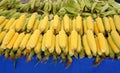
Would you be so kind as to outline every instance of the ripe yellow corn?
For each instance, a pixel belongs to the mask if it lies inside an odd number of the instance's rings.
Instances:
[[[28,42],[31,35],[29,32],[28,34],[26,34],[22,41],[20,45],[20,48],[24,49],[26,47],[27,43]]]
[[[57,15],[55,15],[53,21],[53,26],[56,31],[57,28],[60,24],[59,16]]]
[[[112,17],[108,17],[109,22],[110,24],[111,30],[116,30],[116,28]]]
[[[15,25],[17,24],[18,20],[17,18],[12,25],[11,24],[10,29],[15,29]]]
[[[46,40],[45,42],[46,38],[46,34],[44,34],[42,41],[42,49],[41,47],[42,51],[46,51],[46,46],[45,48]]]
[[[55,35],[53,35],[51,43],[51,47],[47,50],[51,53],[53,53],[55,49],[54,50],[55,46]]]
[[[117,30],[120,32],[120,21],[119,23],[120,19],[119,15],[114,15],[114,22]]]
[[[78,42],[78,33],[74,30],[72,31],[70,37],[71,35],[71,49],[73,50],[77,50]]]
[[[6,35],[3,40],[3,44],[7,45],[10,41],[14,35],[15,34],[15,30],[13,29],[11,29],[11,31],[10,29]]]
[[[67,40],[66,36],[67,36],[64,30],[62,29],[59,33],[59,38],[58,39],[60,48],[65,49],[67,44]]]
[[[69,35],[69,55],[72,56],[74,55],[74,50],[71,49],[71,37]]]
[[[105,33],[105,31],[103,23],[101,18],[99,17],[97,17],[96,20],[96,22],[99,32],[104,33]]]
[[[24,14],[23,14],[19,17],[18,21],[15,26],[16,31],[21,31],[25,23],[26,19],[26,15]]]
[[[0,30],[2,30],[8,22],[10,20],[6,19],[0,26]]]
[[[120,40],[120,37],[117,31],[113,30],[115,31],[111,31],[111,36],[114,42],[117,46],[118,47],[120,48],[120,42],[119,44]]]
[[[16,32],[15,34],[7,46],[8,49],[11,49],[13,46],[19,34]]]
[[[18,46],[22,43],[21,42],[25,35],[24,31],[23,33],[20,33],[13,46],[13,50],[17,51],[16,50],[20,47]]]
[[[46,38],[45,43],[46,41],[45,46],[48,50],[52,45],[52,42],[53,38],[52,40],[53,36],[53,31],[52,30],[48,30],[46,33]]]
[[[75,50],[79,53],[80,53],[82,48],[83,48],[82,45],[81,39],[81,35],[78,35],[78,43],[77,50]]]
[[[30,44],[29,42],[30,48],[33,48],[35,47],[40,36],[40,31],[39,30],[35,30],[31,36],[30,39]],[[31,50],[32,49],[30,49],[30,50]]]
[[[92,30],[88,30],[86,34],[87,38],[88,44],[94,56],[96,56],[97,50],[97,49],[95,41],[94,35]]]
[[[4,30],[9,30],[10,26],[14,23],[15,19],[16,18],[11,18],[8,22],[4,28]]]
[[[37,29],[40,22],[38,19],[37,19],[33,27],[33,31],[35,31]]]
[[[107,39],[110,45],[110,46],[115,53],[119,53],[120,51],[118,47],[116,46],[110,34]]]
[[[70,17],[69,19],[68,15],[66,15],[63,17],[64,28],[65,32],[68,32],[66,33],[70,32]]]
[[[0,16],[0,25],[5,21],[6,17],[2,16]]]
[[[78,15],[75,20],[76,24],[76,31],[82,35],[83,33],[83,28],[82,21],[82,17]]]
[[[98,39],[100,47],[103,53],[106,53],[104,54],[109,55],[109,48],[106,40],[103,34],[104,33],[99,33],[98,35]]]
[[[99,42],[98,37],[95,37],[95,39],[97,47],[97,51],[98,55],[102,56],[100,55],[102,55],[102,50],[101,50]]]
[[[111,31],[111,29],[109,21],[107,17],[103,17],[103,21],[104,25],[106,31],[109,32]]]
[[[1,44],[6,34],[5,30],[4,32],[3,30],[1,33],[0,31],[0,42]]]
[[[94,22],[94,30],[95,34],[98,34],[99,32],[96,22]]]
[[[45,29],[44,32],[45,33],[49,30],[50,22],[48,20],[48,24],[47,24]]]
[[[87,29],[88,31],[87,26],[86,19],[84,19],[83,22],[84,33],[87,33]]]
[[[69,50],[69,46],[68,42],[69,38],[66,36],[67,40],[67,44],[66,47],[63,52],[66,54],[64,55],[68,55]]]
[[[37,43],[37,44],[34,49],[34,50],[36,54],[39,53],[40,53],[42,44],[42,35],[40,35],[39,40]]]
[[[31,30],[33,27],[36,20],[37,14],[38,13],[33,13],[30,18],[27,25],[27,30],[28,32],[31,31]]]
[[[55,45],[55,50],[58,55],[60,55],[61,51],[60,47],[59,46],[59,42],[58,44],[59,40],[58,42],[59,35],[56,35],[56,44],[55,42],[56,47]]]
[[[42,33],[45,29],[48,23],[48,16],[47,15],[41,20],[40,21],[38,28]]]
[[[86,19],[87,26],[88,30],[92,30],[93,31],[94,30],[93,21],[92,17],[90,16],[89,15]]]
[[[87,41],[87,37],[85,33],[82,38],[82,41],[83,45],[86,55],[90,58],[92,58],[92,56],[90,48]]]

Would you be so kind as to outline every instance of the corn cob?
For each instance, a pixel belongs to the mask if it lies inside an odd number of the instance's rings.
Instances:
[[[110,34],[107,39],[111,48],[115,53],[119,53],[120,51],[119,49],[115,44]]]
[[[108,17],[109,22],[110,24],[111,30],[116,30],[116,28],[112,17]]]
[[[1,44],[6,34],[5,30],[4,32],[3,30],[0,34],[0,44]]]
[[[6,45],[8,44],[14,35],[15,34],[15,30],[13,29],[11,29],[11,31],[10,29],[4,38],[2,43]]]
[[[103,34],[101,33],[98,34],[98,39],[100,46],[101,49],[103,53],[106,53],[104,54],[109,55],[109,50],[107,42]]]
[[[60,26],[59,16],[57,15],[55,15],[53,21],[53,26],[56,31],[57,28],[59,24]]]
[[[102,55],[102,51],[100,47],[100,43],[99,42],[98,37],[95,37],[96,44],[97,48],[97,53],[100,57]]]
[[[37,29],[40,22],[38,19],[37,19],[33,27],[33,31],[35,31]]]
[[[7,18],[0,26],[0,30],[2,30],[8,22]]]
[[[65,55],[68,55],[69,49],[69,40],[68,42],[69,38],[70,37],[66,36],[67,40],[67,44],[66,47],[63,52],[64,52]]]
[[[65,32],[69,33],[70,31],[70,17],[69,19],[68,15],[66,15],[63,17],[63,21],[64,27]]]
[[[89,46],[94,56],[96,56],[97,50],[97,49],[94,36],[93,31],[89,30],[88,30],[86,34],[87,39],[88,43]]]
[[[46,26],[44,31],[42,32],[46,33],[49,29],[50,23],[49,20]]]
[[[42,51],[46,51],[46,46],[45,48],[46,40],[45,42],[46,38],[46,34],[43,35],[42,44],[42,49],[41,47]]]
[[[13,46],[13,50],[15,51],[20,47],[18,46],[22,43],[21,42],[25,35],[24,31],[23,33],[20,33],[15,42]]]
[[[87,33],[87,29],[88,31],[87,26],[86,19],[83,19],[83,23],[84,33]]]
[[[22,41],[20,45],[20,48],[24,49],[26,46],[29,39],[31,35],[29,32],[28,34],[26,34]]]
[[[49,48],[49,52],[52,53],[54,52],[55,44],[55,35],[53,35],[51,43],[51,47]]]
[[[88,30],[92,30],[93,31],[94,30],[93,21],[92,17],[90,16],[89,15],[86,19],[87,26]]]
[[[101,18],[99,17],[96,18],[96,22],[99,32],[101,33],[105,33],[105,31],[103,23]]]
[[[96,22],[94,22],[94,33],[96,34],[100,33],[99,32]]]
[[[6,48],[11,49],[13,46],[19,34],[18,35],[17,31],[9,43]]]
[[[111,36],[114,42],[117,46],[119,49],[120,47],[120,42],[119,44],[120,38],[120,37],[117,31],[113,30],[115,31],[111,31]]]
[[[15,19],[16,18],[11,18],[8,22],[4,28],[4,30],[9,30],[10,26],[14,23]]]
[[[55,50],[58,55],[60,55],[61,51],[61,48],[59,46],[59,42],[58,44],[59,40],[58,42],[59,35],[56,35],[56,44],[55,42],[56,46],[55,44]]]
[[[76,49],[77,53],[81,52],[82,47],[83,48],[81,40],[82,40],[80,35],[78,35],[78,42],[77,51]]]
[[[30,44],[29,42],[30,48],[33,48],[35,47],[40,36],[40,31],[39,30],[35,30],[31,36],[30,39]],[[30,50],[32,49],[28,49]]]
[[[92,56],[90,48],[87,41],[87,37],[85,33],[82,38],[82,41],[86,55],[90,58],[92,58]]]
[[[33,13],[30,18],[27,25],[27,32],[29,32],[32,28],[33,27],[36,20],[37,14],[38,13]]]
[[[21,31],[25,23],[26,19],[26,15],[24,14],[23,14],[19,17],[18,21],[15,26],[16,31]]]
[[[103,17],[103,21],[105,30],[108,32],[112,31],[111,30],[110,24],[108,18],[107,17]]]
[[[83,28],[82,21],[82,17],[78,15],[76,18],[75,23],[76,21],[76,31],[82,35],[83,33]]]
[[[42,35],[40,35],[39,40],[37,43],[37,44],[34,49],[34,50],[36,54],[39,53],[40,53],[42,44]]]
[[[10,29],[15,29],[15,25],[17,24],[18,20],[17,18],[12,25],[11,24]]]
[[[74,50],[71,49],[71,37],[69,35],[69,55],[72,56],[74,55]]]
[[[114,21],[116,29],[120,32],[120,25],[119,20],[120,22],[120,17],[118,15],[114,15]]]
[[[0,16],[0,25],[5,21],[6,17],[2,16]]]

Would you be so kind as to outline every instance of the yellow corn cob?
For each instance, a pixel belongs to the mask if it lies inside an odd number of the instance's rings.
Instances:
[[[85,33],[82,38],[82,41],[86,55],[90,58],[92,57],[91,51],[87,41],[87,37]]]
[[[33,31],[35,31],[37,29],[40,22],[38,19],[37,19],[33,27]]]
[[[76,18],[75,23],[76,21],[76,31],[82,35],[83,33],[83,28],[82,21],[82,17],[78,15]]]
[[[46,49],[45,45],[46,43],[45,39],[46,41],[46,34],[44,34],[42,41],[42,49],[41,47],[42,51],[45,51]]]
[[[46,38],[45,43],[46,41],[45,46],[48,50],[52,45],[52,42],[53,38],[52,40],[53,36],[53,31],[52,30],[48,30],[46,33]]]
[[[45,29],[44,32],[45,33],[49,30],[50,22],[48,20],[48,24],[47,24]]]
[[[54,29],[56,30],[59,25],[60,25],[59,16],[57,15],[54,16],[53,25]]]
[[[21,44],[21,42],[25,35],[24,31],[23,33],[20,33],[13,46],[13,50],[17,50],[18,49],[20,44]]]
[[[50,53],[53,53],[54,52],[55,44],[55,35],[53,35],[51,43],[51,47],[48,49]]]
[[[28,32],[32,30],[30,29],[32,29],[35,22],[36,21],[37,13],[33,13],[30,18],[27,25],[27,30]]]
[[[102,56],[100,55],[102,55],[102,50],[101,50],[99,42],[98,37],[95,37],[95,39],[97,47],[97,51],[98,55]]]
[[[29,42],[30,48],[34,48],[35,47],[40,36],[40,31],[39,30],[35,30],[31,36],[30,39],[30,44]]]
[[[84,18],[83,23],[84,33],[86,33],[88,29],[87,28],[86,18],[85,20]]]
[[[107,17],[103,17],[103,21],[104,25],[106,31],[109,32],[111,31],[111,29],[108,18]]]
[[[94,30],[93,21],[92,17],[90,16],[86,18],[86,21],[88,30],[92,30],[93,31]]]
[[[68,15],[66,15],[63,17],[64,28],[65,32],[68,32],[66,33],[70,32],[70,17],[69,19]]]
[[[106,40],[103,34],[101,33],[98,34],[98,39],[100,47],[100,48],[104,54],[105,53],[107,55],[109,55],[109,48]]]
[[[69,46],[68,42],[69,38],[66,36],[67,40],[67,44],[66,47],[63,52],[66,54],[64,55],[68,55],[69,50]]]
[[[77,22],[74,20],[76,19],[71,20],[73,19],[70,19],[70,34],[73,29],[73,23]],[[64,24],[62,19],[61,24],[62,26]]]
[[[41,50],[42,40],[42,35],[40,35],[39,40],[37,43],[37,44],[34,49],[34,50],[37,55],[38,52],[39,54]]]
[[[82,36],[78,35],[78,43],[77,50],[75,50],[79,53],[80,53],[82,48],[84,48],[82,46],[81,37]]]
[[[112,17],[108,17],[109,22],[110,24],[111,30],[116,30],[116,28]]]
[[[118,47],[116,46],[110,34],[107,39],[110,45],[110,46],[115,53],[119,53],[120,51]]]
[[[26,19],[26,15],[24,14],[23,14],[19,17],[18,22],[18,24],[17,22],[15,27],[16,31],[18,31],[22,30],[23,27],[25,23]]]
[[[22,41],[20,45],[20,48],[24,49],[26,46],[29,39],[31,35],[29,32],[28,34],[26,34]]]
[[[120,19],[119,15],[114,15],[114,21],[116,29],[120,32],[120,21],[119,23]]]
[[[12,25],[11,24],[10,29],[15,29],[15,25],[17,24],[18,20],[17,18]]]
[[[15,34],[7,46],[8,49],[11,49],[13,46],[19,34],[16,32]]]
[[[104,33],[105,31],[103,23],[101,18],[99,17],[97,17],[96,20],[96,22],[99,32]]]
[[[111,31],[111,36],[114,42],[117,46],[118,47],[120,48],[120,42],[119,44],[120,40],[120,37],[117,31],[113,30],[115,31]]]
[[[6,18],[4,16],[0,16],[0,25],[4,22]]]
[[[69,35],[69,55],[72,56],[74,55],[74,50],[71,49],[71,37]]]
[[[15,19],[16,18],[11,18],[8,22],[4,28],[4,30],[9,30],[10,26],[14,23]]]
[[[88,44],[94,56],[96,55],[97,51],[97,49],[95,41],[94,35],[92,30],[88,30],[86,34],[87,38]]]
[[[6,19],[0,26],[0,30],[2,30],[8,22],[8,19]]]
[[[29,50],[30,48],[30,39],[28,39],[26,46],[26,50]],[[31,35],[30,38],[32,37]]]
[[[38,28],[42,33],[45,29],[48,23],[48,16],[47,15],[43,18],[45,19],[40,20],[40,22]]]
[[[61,51],[61,50],[58,43],[59,41],[58,42],[59,35],[56,35],[56,41],[55,46],[56,44],[55,49],[57,54],[60,55]]]
[[[98,34],[99,32],[96,22],[94,22],[94,30],[95,34]]]
[[[15,30],[13,29],[11,29],[11,31],[10,29],[3,40],[3,44],[7,45],[10,41],[14,35],[15,34]]]
[[[3,30],[0,34],[0,42],[1,44],[6,34],[5,30],[4,32]]]

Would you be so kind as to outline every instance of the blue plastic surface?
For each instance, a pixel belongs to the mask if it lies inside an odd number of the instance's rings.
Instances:
[[[23,58],[17,60],[16,69],[14,69],[14,61],[12,60],[7,59],[7,61],[4,57],[3,55],[1,58],[0,56],[0,73],[120,73],[120,62],[119,60],[105,59],[99,66],[95,67],[93,66],[94,58],[90,59],[86,58],[82,59],[75,59],[74,57],[72,65],[68,68],[66,68],[65,63],[55,62],[51,59],[53,58],[51,58],[45,63],[40,63],[37,65],[35,64],[39,61],[38,60],[35,56],[30,62],[26,63],[25,61],[25,57],[21,57]]]

